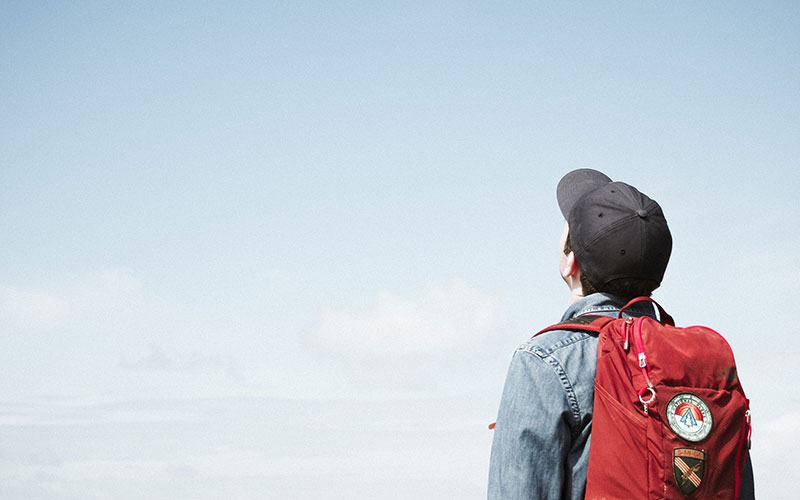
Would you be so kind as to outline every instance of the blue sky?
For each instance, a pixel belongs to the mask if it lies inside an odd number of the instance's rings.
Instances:
[[[796,476],[799,399],[783,385],[796,377],[797,329],[787,321],[796,308],[798,220],[796,172],[800,155],[800,8],[792,2],[659,3],[279,2],[188,3],[4,2],[0,6],[0,250],[1,403],[6,471],[0,478],[5,498],[259,498],[334,498],[360,491],[364,498],[482,498],[490,438],[483,424],[493,420],[510,354],[532,331],[558,320],[570,296],[557,274],[557,244],[562,225],[554,194],[558,178],[573,168],[594,167],[653,196],[664,208],[676,242],[666,279],[656,296],[681,324],[710,324],[730,339],[754,410],[754,458],[760,497],[785,498]],[[209,472],[229,463],[262,463],[247,474]],[[375,436],[400,429],[405,441],[378,440]],[[159,440],[165,435],[183,436],[172,449]],[[333,435],[322,445],[296,437]],[[129,486],[146,476],[149,488]],[[458,449],[452,458],[432,450]],[[214,418],[234,407],[225,423]]]

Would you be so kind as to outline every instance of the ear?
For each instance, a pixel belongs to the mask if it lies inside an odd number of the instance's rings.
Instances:
[[[561,271],[562,277],[565,279],[576,275],[579,271],[579,267],[577,261],[575,257],[574,252],[569,252],[566,256],[564,268]]]

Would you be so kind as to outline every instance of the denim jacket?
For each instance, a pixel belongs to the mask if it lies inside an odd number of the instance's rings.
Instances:
[[[584,498],[588,464],[598,343],[597,336],[578,331],[558,330],[534,337],[516,349],[510,364],[498,413],[491,454],[488,493],[488,500],[529,500],[533,499],[580,500]],[[616,317],[625,300],[611,295],[595,293],[573,303],[562,316],[561,322],[585,314],[601,314]],[[639,303],[624,311],[623,316],[649,316],[658,319],[658,314],[652,303]],[[754,498],[752,472],[749,456],[744,470],[740,499]]]

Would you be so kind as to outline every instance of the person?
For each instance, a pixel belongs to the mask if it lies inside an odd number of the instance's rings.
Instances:
[[[516,349],[509,367],[495,426],[491,451],[488,500],[584,499],[589,457],[598,339],[595,335],[580,331],[558,330],[534,337]],[[586,314],[617,316],[621,308],[633,297],[650,295],[661,284],[672,250],[672,237],[660,205],[629,184],[613,181],[603,173],[590,169],[578,169],[566,174],[557,185],[557,202],[566,222],[560,239],[559,266],[561,276],[569,288],[571,303],[561,318],[561,322]],[[753,473],[748,454],[742,477],[739,499],[754,499]],[[622,317],[644,315],[659,319],[659,312],[652,302],[639,302],[625,310]]]

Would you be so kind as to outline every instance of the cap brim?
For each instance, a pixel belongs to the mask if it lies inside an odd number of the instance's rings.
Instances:
[[[586,194],[613,181],[610,178],[601,172],[591,169],[577,169],[566,174],[559,182],[557,188],[557,199],[561,212],[567,221],[572,208],[578,200]]]

